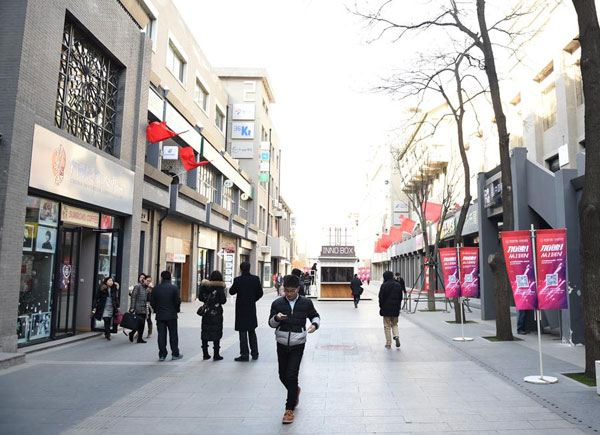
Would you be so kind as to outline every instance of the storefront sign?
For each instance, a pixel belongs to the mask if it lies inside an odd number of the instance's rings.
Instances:
[[[398,200],[394,200],[393,203],[393,211],[396,212],[400,212],[405,213],[409,211],[409,206],[407,202],[406,201]]]
[[[269,161],[270,159],[270,152],[266,151],[262,151],[260,154],[260,160],[263,161]]]
[[[460,281],[458,277],[458,269],[457,252],[456,248],[440,248],[439,251],[440,258],[442,265],[442,270],[444,279],[445,293],[446,298],[455,298],[461,296]]]
[[[74,225],[79,226],[91,228],[99,228],[99,213],[75,207],[70,206],[62,203],[61,214],[61,220],[65,223]]]
[[[255,104],[233,104],[232,117],[233,120],[255,120]]]
[[[260,164],[260,171],[264,172],[268,172],[269,170],[269,161],[261,161]]]
[[[177,146],[163,146],[163,150],[162,159],[165,160],[176,160],[180,157],[178,157],[178,153],[179,147]]]
[[[567,296],[566,255],[566,229],[536,230],[537,278],[538,300],[538,309],[568,309]]]
[[[479,229],[478,218],[478,208],[477,204],[474,204],[469,207],[463,228],[462,233],[463,236],[475,233],[478,233]]]
[[[213,250],[216,250],[218,245],[218,233],[211,229],[199,225],[198,242],[198,247],[201,248]]]
[[[166,253],[166,262],[179,263],[185,263],[186,261],[186,256],[185,254],[177,253]]]
[[[101,221],[100,228],[103,229],[112,229],[114,226],[114,217],[109,215],[106,215],[102,214],[101,217]]]
[[[241,122],[233,121],[232,124],[232,139],[254,139],[254,122]]]
[[[471,297],[475,298],[479,297],[479,251],[478,247],[460,247],[460,272],[461,280],[460,285],[462,297]]]
[[[260,180],[258,180],[262,183],[267,183],[269,180],[269,173],[267,172],[261,172],[260,175]]]
[[[355,257],[355,246],[322,246],[321,256],[336,257]]]
[[[440,239],[444,239],[455,235],[456,227],[456,222],[455,215],[444,220],[441,230]]]
[[[502,204],[502,196],[501,198],[502,190],[502,183],[500,179],[498,179],[486,185],[484,189],[484,208],[492,207],[496,207]]]
[[[516,308],[518,310],[532,310],[537,309],[537,301],[535,275],[533,262],[534,260],[530,238],[530,231],[506,231],[501,233],[502,242],[508,276],[513,292]]]
[[[29,185],[34,188],[99,206],[106,207],[128,214],[132,214],[134,179],[134,172],[123,167],[100,155],[64,138],[64,137],[36,124],[34,134],[30,173]]]
[[[233,158],[240,159],[252,159],[254,156],[254,141],[245,141],[241,142],[237,141],[231,141],[231,154]]]
[[[235,254],[231,253],[225,253],[223,258],[224,264],[224,277],[225,283],[228,288],[233,284],[234,274],[234,266]]]

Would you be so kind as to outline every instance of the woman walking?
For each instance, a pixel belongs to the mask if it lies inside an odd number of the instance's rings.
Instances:
[[[134,288],[131,297],[130,313],[135,313],[138,320],[137,329],[137,343],[147,343],[143,339],[143,335],[147,312],[148,292],[147,293],[148,285],[152,279],[150,276],[146,275],[144,280],[141,284],[137,284]],[[129,340],[133,343],[136,331],[132,330],[129,334]]]
[[[223,310],[222,305],[226,303],[225,285],[222,275],[219,271],[213,271],[210,275],[208,280],[203,280],[199,292],[198,299],[205,303],[206,307],[202,319],[201,335],[203,355],[203,359],[207,360],[211,358],[208,349],[209,342],[212,341],[214,351],[213,360],[218,361],[224,358],[219,354],[220,344],[220,340],[223,334]]]
[[[152,290],[154,286],[152,282],[152,278],[148,277],[146,281],[147,281],[147,313],[148,333],[146,338],[151,338],[153,330],[153,325],[151,316],[153,311],[151,306],[150,301]]]
[[[103,279],[101,286],[98,290],[92,314],[97,321],[104,320],[104,327],[105,337],[107,340],[111,340],[111,322],[118,313],[119,305],[120,307],[119,294],[119,284],[114,281],[111,277],[108,277]]]

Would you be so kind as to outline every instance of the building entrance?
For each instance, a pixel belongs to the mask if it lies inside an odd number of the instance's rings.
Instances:
[[[56,314],[53,318],[55,322],[53,330],[56,338],[67,335],[72,335],[75,333],[76,321],[76,310],[78,289],[79,263],[81,248],[81,228],[71,228],[64,227],[60,228],[57,246],[58,250],[57,265],[55,289],[53,301],[54,311]]]

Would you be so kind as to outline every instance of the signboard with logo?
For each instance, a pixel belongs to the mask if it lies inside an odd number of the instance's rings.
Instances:
[[[457,252],[456,248],[440,248],[439,252],[444,280],[445,294],[446,298],[453,298],[460,297],[461,295],[460,281],[458,275],[458,269]]]
[[[232,117],[233,120],[255,120],[255,104],[233,104]]]
[[[244,142],[236,141],[231,141],[231,154],[233,158],[240,159],[252,159],[254,156],[254,141],[242,141]]]
[[[177,253],[166,253],[166,262],[179,263],[185,263],[186,259],[186,255],[185,254]]]
[[[321,256],[332,257],[355,257],[355,246],[322,246],[321,252]]]
[[[232,139],[254,139],[254,122],[242,121],[232,121]]]
[[[269,180],[269,173],[267,172],[261,172],[260,175],[260,182],[263,183],[267,183]]]
[[[163,146],[163,157],[162,155],[163,160],[177,160],[178,158],[178,151],[179,147],[177,146]]]
[[[263,161],[269,161],[270,159],[270,153],[267,151],[262,151],[260,154],[260,160]]]
[[[43,127],[35,125],[29,183],[31,187],[66,197],[103,207],[107,207],[128,214],[132,214],[134,181],[134,172],[119,165],[95,152],[86,149]]]
[[[63,204],[62,203],[61,214],[61,220],[65,223],[84,227],[93,228],[97,229],[99,225],[99,213]]]
[[[462,297],[472,297],[476,298],[479,297],[479,251],[478,247],[460,247],[460,260],[461,282],[460,284],[461,292]]]
[[[538,309],[568,309],[567,294],[566,255],[566,229],[546,229],[546,230],[536,230],[537,278],[538,302]]]
[[[462,234],[463,236],[468,235],[474,233],[478,233],[479,229],[478,225],[478,208],[477,204],[472,204],[469,208],[465,221],[463,228]]]
[[[491,207],[496,207],[502,204],[502,200],[502,196],[501,198],[502,190],[502,184],[500,178],[486,185],[484,189],[484,205],[486,208]]]
[[[224,277],[225,283],[228,288],[233,284],[234,274],[234,267],[235,253],[225,253],[223,257],[224,269]]]
[[[507,272],[514,296],[515,304],[517,310],[532,310],[537,309],[537,293],[534,266],[534,257],[531,244],[530,235],[530,231],[525,230],[519,231],[501,232],[501,236],[506,264]]]
[[[406,201],[398,200],[394,200],[393,203],[393,210],[394,212],[398,212],[407,213],[409,210],[409,206],[407,202]]]

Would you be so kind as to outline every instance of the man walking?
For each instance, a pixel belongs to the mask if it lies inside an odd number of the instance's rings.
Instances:
[[[400,348],[400,343],[398,329],[398,320],[402,299],[402,289],[400,285],[394,278],[394,274],[390,271],[386,271],[383,275],[384,281],[380,287],[379,298],[380,315],[383,316],[384,330],[386,341],[385,348],[391,348],[391,341],[392,337],[390,331],[393,333],[393,337],[395,341],[396,347]]]
[[[168,270],[161,272],[161,283],[155,287],[151,293],[151,306],[155,313],[158,335],[159,361],[165,361],[167,354],[166,342],[168,329],[169,341],[172,356],[172,360],[179,360],[183,357],[178,348],[177,314],[180,310],[181,301],[178,288],[171,283],[171,274]]]
[[[298,384],[298,375],[308,333],[312,333],[318,329],[320,324],[320,317],[313,304],[312,300],[298,294],[300,282],[296,275],[286,275],[283,282],[285,296],[277,298],[272,304],[269,319],[269,325],[276,330],[277,350],[280,380],[287,390],[287,397],[282,424],[291,424],[294,420],[294,411],[299,403],[300,388]],[[311,324],[307,332],[306,319],[310,319]]]
[[[244,262],[240,264],[241,275],[235,278],[229,291],[230,295],[236,295],[235,330],[239,332],[240,346],[240,356],[234,359],[242,362],[249,361],[250,353],[253,360],[258,359],[259,354],[258,349],[257,338],[255,330],[258,326],[256,314],[256,303],[263,295],[263,289],[259,277],[250,274],[250,262]],[[250,350],[248,344],[248,338],[250,342]]]
[[[299,278],[299,289],[298,291],[300,295],[304,296],[306,295],[305,290],[304,284],[302,280],[301,281],[302,272],[300,269],[296,268],[294,268],[291,273],[293,275]]]
[[[356,309],[358,307],[357,306],[360,300],[360,297],[363,291],[362,285],[362,281],[359,279],[357,274],[355,274],[350,284],[351,291],[354,299],[354,305]]]
[[[405,282],[404,280],[400,274],[401,273],[396,272],[394,278],[400,285],[402,290],[403,295],[405,298],[407,293],[406,290]]]

